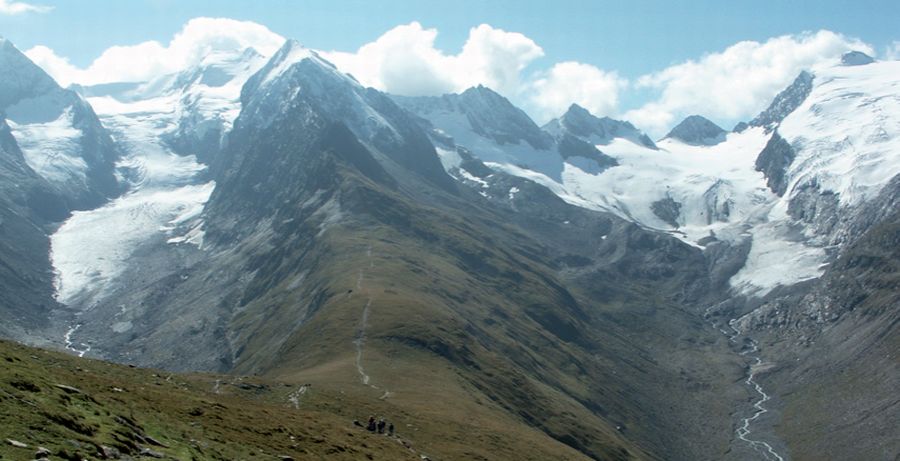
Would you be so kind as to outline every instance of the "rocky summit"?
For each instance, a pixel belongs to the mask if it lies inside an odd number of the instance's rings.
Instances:
[[[709,120],[699,115],[691,115],[674,127],[665,137],[679,140],[688,144],[699,145],[715,145],[726,140],[726,134],[725,130]]]

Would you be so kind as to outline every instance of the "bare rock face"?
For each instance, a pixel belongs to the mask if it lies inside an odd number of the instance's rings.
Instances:
[[[856,66],[869,64],[875,62],[873,58],[866,54],[862,52],[858,51],[851,51],[842,55],[841,60],[842,65],[847,66]]]
[[[769,141],[759,156],[756,161],[756,170],[764,173],[767,179],[767,184],[771,190],[780,196],[784,195],[787,189],[788,184],[786,175],[787,169],[796,157],[796,153],[790,144],[780,136],[776,132]]]
[[[668,224],[675,228],[679,227],[678,219],[680,215],[681,206],[682,205],[670,197],[665,197],[665,198],[652,203],[651,209],[655,215]]]
[[[594,144],[606,144],[614,138],[628,139],[637,144],[654,149],[658,148],[650,138],[627,121],[616,120],[608,117],[596,117],[587,110],[576,104],[572,104],[564,115],[547,123],[542,129],[552,134],[567,132]]]
[[[749,126],[764,127],[771,130],[786,117],[800,106],[808,96],[812,90],[814,77],[811,73],[804,71],[798,75],[790,86],[778,94],[768,108],[761,113],[749,122]]]
[[[709,146],[718,144],[725,141],[726,131],[711,121],[699,115],[691,115],[686,118],[670,131],[665,138],[672,138],[680,140],[688,144],[695,145],[704,145]]]

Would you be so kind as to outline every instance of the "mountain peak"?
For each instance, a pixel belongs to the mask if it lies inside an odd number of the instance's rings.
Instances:
[[[463,91],[460,95],[461,97],[466,98],[478,97],[490,101],[495,101],[500,102],[507,101],[506,98],[501,95],[490,88],[480,84],[479,85],[471,87]]]
[[[572,103],[564,114],[563,113],[562,119],[571,122],[569,123],[574,123],[578,121],[587,121],[597,119],[589,111],[576,103]]]
[[[681,122],[668,133],[665,137],[679,140],[692,145],[705,145],[709,146],[718,144],[725,140],[726,131],[711,121],[700,115],[690,115]]]
[[[804,102],[812,90],[814,75],[810,72],[803,70],[788,87],[776,96],[770,106],[749,122],[749,126],[761,127],[765,127],[769,130],[779,123]]]
[[[0,80],[0,109],[5,108],[21,100],[51,91],[60,87],[45,71],[35,64],[8,40],[0,38],[0,70],[3,76]]]
[[[453,111],[466,115],[467,120],[474,132],[484,137],[492,139],[500,144],[516,144],[523,141],[529,144],[536,149],[543,150],[549,149],[552,143],[549,138],[525,113],[510,102],[507,98],[486,86],[480,85],[470,88],[459,94],[446,95],[440,98],[451,107]]]
[[[266,71],[266,80],[274,79],[286,71],[292,65],[314,56],[314,52],[306,48],[297,41],[293,39],[288,39],[270,60],[264,71]]]
[[[573,103],[561,117],[553,120],[544,125],[543,129],[555,135],[566,132],[595,144],[607,144],[615,138],[623,138],[652,149],[657,148],[650,138],[627,121],[616,120],[606,116],[602,117],[597,117],[580,105]]]
[[[845,66],[856,66],[870,64],[875,61],[872,57],[860,51],[855,50],[846,53],[841,56],[841,64]]]
[[[249,79],[241,90],[241,102],[246,105],[250,97],[258,92],[260,88],[281,82],[290,86],[294,84],[285,80],[296,80],[282,78],[285,74],[297,72],[299,68],[301,72],[318,74],[317,70],[334,76],[340,79],[349,81],[355,86],[359,86],[355,79],[339,71],[334,65],[320,57],[316,52],[305,47],[293,39],[288,39],[260,70]],[[311,63],[314,65],[300,65],[304,63]]]
[[[289,53],[297,51],[308,51],[298,40],[291,38],[287,38],[278,52],[279,53]]]

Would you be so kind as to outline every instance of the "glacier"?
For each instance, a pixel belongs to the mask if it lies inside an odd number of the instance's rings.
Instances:
[[[175,151],[169,140],[182,131],[201,136],[211,127],[227,134],[240,111],[240,92],[245,81],[266,63],[266,59],[251,48],[238,52],[213,51],[184,71],[135,85],[126,85],[120,91],[109,91],[104,88],[81,88],[82,92],[126,154],[116,164],[118,179],[129,186],[126,193],[96,209],[74,212],[51,237],[51,260],[56,273],[55,283],[57,300],[64,304],[88,305],[106,296],[112,283],[128,269],[130,257],[139,246],[158,238],[165,244],[192,244],[202,248],[203,234],[202,210],[215,187],[215,182],[205,179],[206,166],[194,155]]]
[[[720,135],[714,143],[688,143],[670,136],[653,143],[626,129],[621,133],[593,132],[594,127],[630,124],[597,118],[576,106],[544,127],[543,131],[559,138],[571,131],[617,163],[605,168],[595,168],[592,159],[562,155],[552,143],[545,146],[530,142],[535,132],[501,96],[490,98],[483,87],[440,98],[397,98],[402,105],[428,121],[435,144],[463,148],[494,170],[542,184],[571,205],[612,213],[642,226],[671,234],[689,244],[704,249],[710,242],[749,243],[750,249],[744,267],[729,280],[735,293],[761,297],[775,288],[819,277],[830,258],[829,253],[841,230],[818,229],[792,211],[812,189],[816,193],[838,197],[838,214],[846,214],[875,196],[900,170],[900,80],[900,62],[890,61],[850,66],[828,63],[806,72],[766,112],[769,123],[746,126],[741,130]],[[756,166],[757,159],[777,132],[797,154],[784,173],[788,185],[782,196],[768,186],[766,175]],[[459,167],[461,160],[452,148],[438,148],[444,169],[458,179],[474,183]],[[493,116],[489,122],[471,119],[467,104],[485,108]]]

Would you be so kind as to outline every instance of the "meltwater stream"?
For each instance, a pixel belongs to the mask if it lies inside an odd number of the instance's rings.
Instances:
[[[89,344],[78,342],[73,341],[72,336],[82,325],[77,323],[74,327],[69,328],[65,334],[64,339],[64,343],[65,349],[70,351],[74,353],[80,357],[83,357],[86,353],[90,351],[91,347]]]
[[[741,424],[735,432],[739,440],[745,442],[755,451],[761,454],[766,461],[785,461],[784,457],[780,454],[767,442],[751,438],[751,425],[769,410],[763,405],[772,398],[766,393],[761,385],[754,379],[763,362],[759,354],[758,342],[748,338],[750,342],[751,348],[740,353],[741,356],[747,357],[753,361],[748,370],[745,384],[761,397],[753,405],[753,414],[743,419]],[[728,321],[728,328],[723,328],[713,320],[712,325],[728,338],[729,343],[736,344],[740,333],[734,326],[735,318]],[[713,305],[706,309],[705,318],[710,319]]]
[[[754,411],[753,415],[742,420],[742,424],[736,431],[738,438],[749,444],[755,450],[763,454],[765,460],[778,461],[784,461],[784,458],[776,452],[772,446],[766,442],[759,440],[754,440],[749,437],[751,433],[750,425],[762,415],[769,411],[762,405],[772,398],[765,392],[760,384],[754,380],[755,375],[762,363],[762,358],[758,355],[753,355],[759,352],[757,342],[751,339],[750,342],[752,348],[741,353],[742,356],[750,357],[754,362],[750,367],[748,373],[745,383],[759,394],[760,398],[753,405]],[[729,337],[729,341],[734,342],[738,332],[733,326],[734,318],[729,323],[729,327],[733,332]]]

